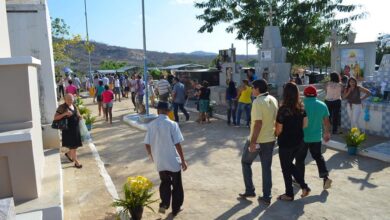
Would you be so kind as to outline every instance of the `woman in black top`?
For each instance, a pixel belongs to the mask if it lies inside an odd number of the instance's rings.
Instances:
[[[303,107],[303,105],[299,97],[299,90],[295,83],[290,82],[285,85],[283,96],[283,105],[279,108],[276,120],[275,134],[278,136],[279,155],[285,186],[285,194],[279,196],[278,199],[281,200],[290,201],[294,200],[294,196],[292,182],[292,175],[299,184],[302,190],[301,198],[306,197],[311,191],[305,182],[302,174],[293,163],[293,160],[303,147],[303,136],[304,138],[303,128],[307,126],[307,120],[306,113]]]
[[[81,136],[79,126],[79,121],[81,117],[77,108],[73,103],[74,99],[73,95],[69,94],[65,94],[65,103],[61,104],[57,109],[56,113],[53,120],[60,120],[67,117],[68,121],[68,129],[62,131],[62,146],[68,148],[69,152],[65,153],[65,155],[71,162],[75,162],[75,168],[82,168],[82,166],[78,161],[76,152],[77,148],[82,146]]]
[[[228,124],[229,126],[231,123],[231,117],[233,121],[233,125],[236,125],[236,117],[237,101],[237,89],[236,89],[234,81],[231,80],[228,85],[228,89],[227,87],[226,92],[227,112],[227,116]]]

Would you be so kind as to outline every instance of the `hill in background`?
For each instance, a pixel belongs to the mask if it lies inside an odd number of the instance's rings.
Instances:
[[[99,64],[105,60],[109,60],[125,62],[129,65],[139,66],[143,66],[143,50],[139,49],[131,49],[123,47],[107,45],[107,44],[96,42],[90,42],[95,45],[95,49],[91,56],[92,70],[99,69]],[[172,53],[151,51],[147,51],[148,66],[153,67],[170,66],[168,65],[191,63],[201,64],[206,66],[210,66],[212,61],[217,55],[217,53],[213,53],[201,51],[196,51],[189,53]],[[85,42],[81,42],[79,46],[69,48],[73,58],[74,58],[70,68],[82,72],[86,72],[88,69],[88,55],[85,51],[82,46]],[[237,60],[238,62],[246,60],[246,55],[237,55]],[[249,55],[248,59],[255,59],[256,55]]]

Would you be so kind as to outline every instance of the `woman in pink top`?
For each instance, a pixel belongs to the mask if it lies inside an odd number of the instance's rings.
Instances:
[[[73,96],[77,95],[77,88],[74,84],[73,86],[73,82],[72,80],[68,80],[69,85],[66,87],[65,92],[65,93],[70,94],[74,95]]]
[[[113,105],[114,93],[110,90],[108,85],[106,85],[104,86],[105,90],[102,94],[103,106],[105,116],[106,120],[107,122],[108,120],[108,115],[110,118],[110,124],[112,124],[112,109]]]

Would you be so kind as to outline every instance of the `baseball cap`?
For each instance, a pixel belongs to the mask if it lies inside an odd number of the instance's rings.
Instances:
[[[160,102],[162,101],[158,102],[157,107],[157,109],[166,110],[170,109],[169,108],[169,106],[167,102]]]
[[[307,86],[304,90],[304,95],[308,97],[315,97],[317,96],[317,92],[316,88],[312,85]]]

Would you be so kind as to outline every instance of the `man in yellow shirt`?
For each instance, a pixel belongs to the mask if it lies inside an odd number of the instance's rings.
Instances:
[[[268,205],[270,204],[272,183],[271,169],[273,152],[276,138],[274,134],[275,128],[274,128],[278,107],[278,102],[274,97],[268,94],[268,87],[267,82],[263,79],[253,81],[253,88],[252,93],[254,97],[256,97],[252,104],[251,117],[251,124],[249,140],[246,143],[244,147],[241,161],[245,186],[245,193],[240,194],[238,195],[245,198],[248,197],[256,197],[255,188],[252,179],[252,172],[251,165],[258,155],[260,156],[262,170],[262,174],[263,196],[259,197],[258,200]]]

